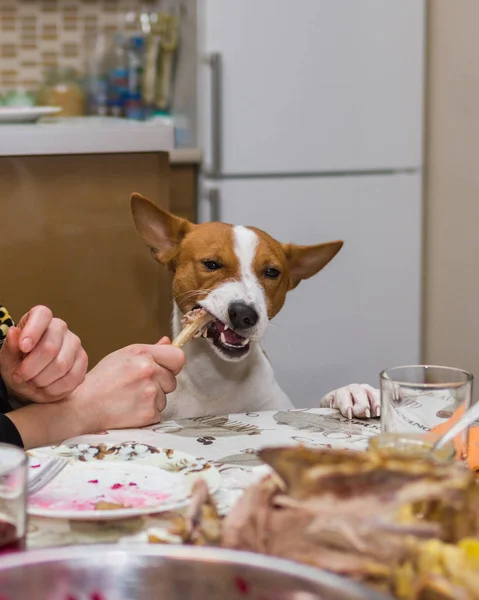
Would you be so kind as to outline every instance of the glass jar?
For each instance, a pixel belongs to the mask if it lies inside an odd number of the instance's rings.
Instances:
[[[368,445],[368,451],[383,457],[387,458],[395,456],[406,456],[412,459],[422,459],[426,458],[431,459],[439,463],[451,463],[455,461],[456,455],[456,449],[454,443],[450,442],[440,449],[432,449],[433,444],[438,440],[440,436],[433,434],[391,433],[382,433],[371,438]]]
[[[40,106],[52,106],[62,108],[57,116],[69,117],[76,116],[80,116],[85,114],[85,95],[77,74],[75,70],[70,68],[55,68],[48,71],[45,76],[45,81],[38,94],[37,101]]]

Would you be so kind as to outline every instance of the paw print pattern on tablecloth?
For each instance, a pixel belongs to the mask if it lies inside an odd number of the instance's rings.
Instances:
[[[197,439],[198,442],[204,445],[212,445],[215,440],[215,438],[211,436],[204,436]]]

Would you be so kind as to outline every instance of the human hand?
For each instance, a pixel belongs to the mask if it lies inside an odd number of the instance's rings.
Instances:
[[[184,352],[173,346],[168,338],[164,338],[156,345],[136,344],[121,349],[108,355],[93,368],[87,375],[84,382],[73,392],[66,401],[71,404],[79,418],[83,420],[84,433],[112,429],[143,427],[160,421],[160,414],[166,404],[166,395],[176,389],[176,376],[180,373],[185,361]]]
[[[16,327],[11,327],[0,351],[0,374],[10,393],[18,398],[38,402],[51,402],[63,398],[70,393],[84,380],[88,363],[88,358],[79,338],[69,330],[66,323],[60,319],[53,317],[51,310],[44,306],[36,306],[23,316]]]

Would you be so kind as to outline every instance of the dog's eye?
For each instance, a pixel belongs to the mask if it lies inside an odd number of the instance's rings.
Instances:
[[[269,268],[267,268],[264,273],[265,277],[272,279],[275,279],[279,277],[281,273],[278,269],[271,267]]]
[[[221,268],[221,264],[216,261],[212,260],[205,260],[207,261],[203,261],[203,265],[210,271],[215,271]]]

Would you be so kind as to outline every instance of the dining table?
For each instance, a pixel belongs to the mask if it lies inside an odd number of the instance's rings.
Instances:
[[[348,420],[335,409],[325,408],[311,408],[209,416],[162,422],[155,425],[139,429],[115,430],[65,440],[62,444],[73,445],[81,452],[90,447],[105,444],[121,445],[126,443],[140,453],[150,447],[180,451],[211,463],[220,472],[220,482],[214,497],[220,514],[226,514],[248,486],[263,477],[265,473],[258,452],[261,448],[302,444],[309,447],[363,449],[367,447],[369,438],[380,433],[380,423],[378,418]],[[127,544],[148,540],[148,533],[157,530],[168,531],[170,520],[175,518],[174,512],[142,515],[126,519],[85,521],[30,516],[28,524],[27,549],[84,544],[111,543]]]

